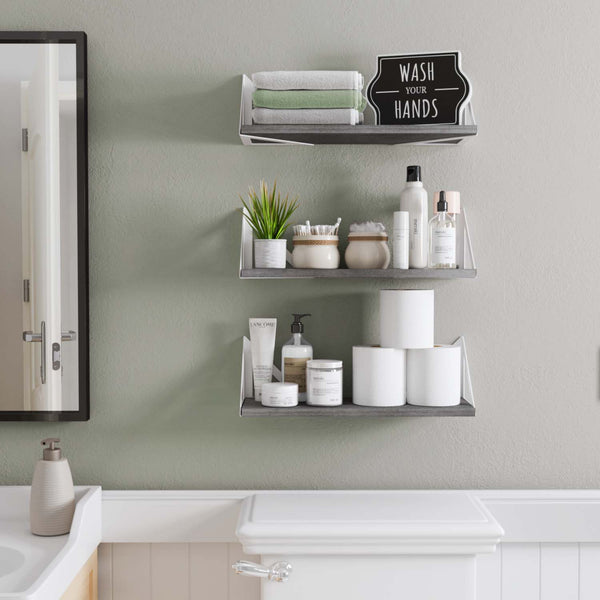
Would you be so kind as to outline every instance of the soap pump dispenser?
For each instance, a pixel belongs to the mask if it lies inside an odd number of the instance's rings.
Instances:
[[[33,534],[43,536],[55,536],[69,533],[71,527],[75,506],[73,480],[67,459],[62,457],[61,449],[56,445],[61,441],[57,438],[47,438],[42,441],[43,451],[43,458],[36,463],[31,489],[30,506],[30,527]]]
[[[298,402],[306,402],[306,374],[307,362],[313,358],[313,346],[303,337],[304,329],[302,318],[312,315],[308,314],[303,314],[293,313],[294,320],[291,326],[292,337],[282,346],[282,382],[298,383]]]

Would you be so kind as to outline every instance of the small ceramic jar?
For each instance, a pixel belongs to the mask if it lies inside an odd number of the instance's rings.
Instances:
[[[391,257],[387,242],[388,238],[387,233],[369,232],[351,232],[348,236],[349,243],[345,253],[345,259],[347,267],[351,269],[387,269],[389,265]]]
[[[338,269],[340,261],[340,256],[338,248],[338,235],[306,235],[304,236],[294,236],[293,239],[294,248],[292,254],[292,262],[294,268],[320,269]]]

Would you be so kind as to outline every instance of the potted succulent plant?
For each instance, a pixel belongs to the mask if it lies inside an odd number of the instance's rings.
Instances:
[[[263,179],[260,183],[258,194],[251,186],[249,190],[249,201],[247,202],[240,196],[243,205],[242,212],[246,220],[254,232],[254,259],[256,268],[286,268],[286,240],[282,237],[290,225],[289,220],[291,216],[297,208],[297,199],[289,200],[287,195],[283,200],[280,193],[276,191],[276,181],[270,193],[266,183]]]

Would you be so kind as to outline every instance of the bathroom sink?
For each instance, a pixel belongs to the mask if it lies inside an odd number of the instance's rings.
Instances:
[[[0,578],[10,574],[18,570],[25,562],[26,558],[24,554],[13,548],[7,547],[0,547]]]
[[[70,534],[61,536],[43,537],[32,535],[29,528],[29,487],[0,487],[0,600],[47,600],[60,597],[100,542],[101,534],[101,487],[75,487],[76,507]]]

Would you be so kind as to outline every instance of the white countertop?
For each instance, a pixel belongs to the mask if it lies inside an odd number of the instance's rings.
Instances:
[[[0,488],[0,600],[47,600],[60,597],[101,541],[101,488],[96,486],[76,487],[75,492],[77,504],[70,533],[62,536],[48,537],[35,536],[29,530],[29,506],[30,486],[8,486]]]

